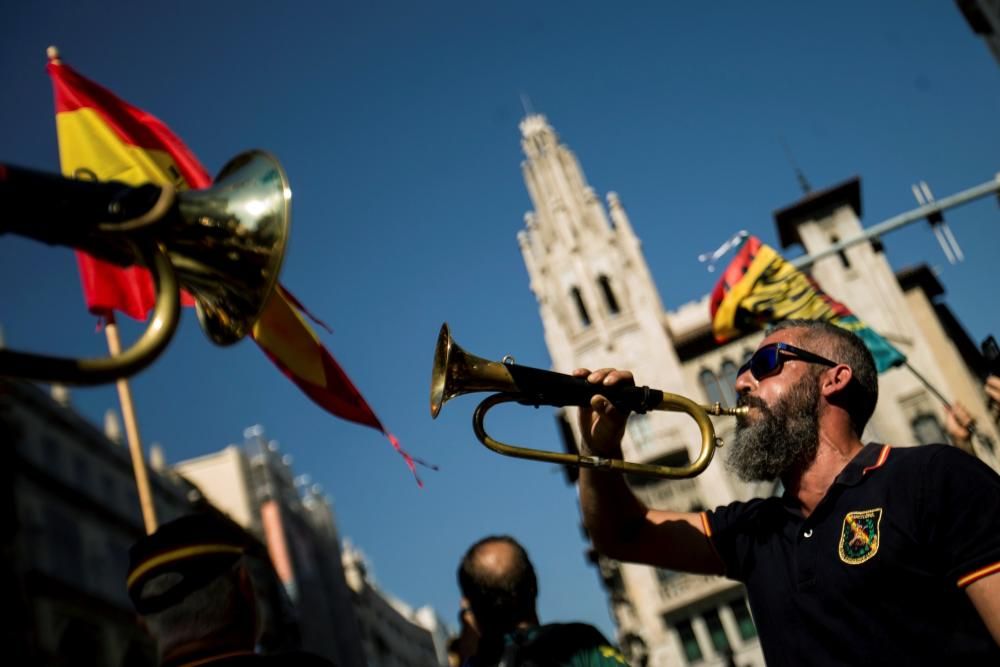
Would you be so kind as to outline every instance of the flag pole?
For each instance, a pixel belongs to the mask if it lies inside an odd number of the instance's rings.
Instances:
[[[130,387],[126,378],[120,378],[116,382],[129,448],[146,534],[152,534],[157,528],[157,519],[152,495]],[[115,356],[121,354],[121,343],[113,311],[109,311],[104,317],[106,321],[105,330],[110,355]]]
[[[949,410],[951,410],[951,402],[946,399],[933,385],[906,360],[903,365]],[[979,432],[975,427],[974,422],[967,425],[963,426],[969,433],[971,438],[978,440],[987,450],[990,450],[990,443],[986,435]]]
[[[145,530],[147,534],[152,534],[157,528],[157,519],[149,482],[131,391],[126,379],[120,378],[116,382],[129,448]],[[122,350],[116,322],[113,311],[109,310],[104,316],[106,324],[105,330],[109,352],[113,356],[120,355]],[[46,48],[47,60],[56,65],[62,64],[58,48],[53,45]]]

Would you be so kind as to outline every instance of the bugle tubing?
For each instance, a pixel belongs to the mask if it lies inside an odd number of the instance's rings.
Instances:
[[[480,403],[473,414],[473,429],[478,440],[493,451],[508,456],[581,467],[598,468],[670,479],[682,479],[696,476],[705,470],[713,457],[716,448],[722,445],[708,416],[738,416],[747,414],[747,407],[725,408],[719,404],[701,405],[683,396],[645,387],[595,385],[582,378],[519,365],[507,360],[501,362],[489,361],[466,352],[452,340],[448,326],[443,324],[438,338],[433,365],[430,399],[431,416],[436,417],[444,403],[462,394],[477,392],[497,392]],[[698,456],[687,465],[675,467],[631,462],[620,459],[533,449],[507,444],[494,439],[484,429],[485,414],[498,404],[510,402],[534,406],[587,406],[594,395],[603,395],[621,410],[642,413],[654,410],[686,413],[698,424],[701,437],[701,448]]]

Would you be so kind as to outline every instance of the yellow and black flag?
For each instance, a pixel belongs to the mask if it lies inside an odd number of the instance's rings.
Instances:
[[[813,279],[800,271],[782,258],[778,252],[751,235],[745,241],[713,290],[710,301],[713,330],[716,341],[722,343],[744,333],[762,329],[775,322],[787,319],[817,319],[826,321],[851,331],[861,338],[873,355],[879,373],[905,362],[905,356],[885,339],[857,318],[848,308],[825,293]]]

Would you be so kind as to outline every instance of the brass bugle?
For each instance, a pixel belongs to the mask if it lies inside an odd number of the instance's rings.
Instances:
[[[98,384],[129,376],[148,366],[166,347],[176,329],[180,314],[180,288],[194,297],[199,324],[211,341],[222,346],[234,343],[249,333],[275,288],[289,232],[291,192],[285,172],[274,157],[258,149],[235,156],[222,169],[210,189],[179,192],[170,184],[132,186],[122,183],[76,179],[0,164],[0,234],[13,233],[52,245],[70,246],[120,266],[142,265],[149,269],[156,286],[156,304],[145,332],[126,351],[105,357],[75,359],[0,349],[0,375],[74,384]]]
[[[708,415],[738,416],[747,414],[747,407],[725,408],[719,404],[701,405],[686,397],[646,387],[626,386],[601,386],[590,383],[584,378],[518,365],[505,359],[501,362],[489,361],[465,352],[452,338],[446,322],[440,330],[434,357],[430,396],[431,416],[436,419],[444,403],[460,395],[476,392],[498,392],[482,401],[473,414],[473,429],[478,440],[493,451],[508,456],[574,466],[615,470],[622,472],[671,479],[682,479],[697,476],[707,468],[717,447],[723,446]],[[484,421],[486,413],[498,404],[510,402],[533,406],[587,406],[594,395],[603,395],[621,410],[643,413],[653,410],[683,412],[691,416],[699,427],[702,441],[699,456],[687,465],[676,467],[631,462],[620,459],[533,449],[503,443],[492,438],[485,432]]]

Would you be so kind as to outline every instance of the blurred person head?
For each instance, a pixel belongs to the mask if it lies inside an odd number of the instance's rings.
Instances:
[[[246,553],[252,540],[239,526],[221,516],[209,514],[192,514],[165,524],[152,534],[138,541],[130,551],[128,592],[134,606],[157,643],[161,659],[179,655],[214,655],[237,652],[252,652],[258,639],[257,606],[251,576],[251,556]]]
[[[536,606],[538,587],[535,571],[524,548],[510,536],[488,536],[472,545],[465,554],[458,570],[458,580],[464,604],[472,614],[471,622],[483,642],[499,641],[504,635],[517,629],[538,625]]]

